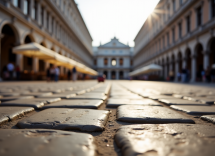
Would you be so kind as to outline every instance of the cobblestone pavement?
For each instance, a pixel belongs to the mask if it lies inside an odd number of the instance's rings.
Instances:
[[[49,83],[43,82],[6,82],[0,83],[0,155],[5,156],[20,155],[24,156],[35,155],[52,155],[57,156],[61,155],[70,156],[118,155],[129,156],[143,155],[150,156],[210,156],[215,154],[215,147],[215,88],[204,85],[195,85],[158,82],[134,81],[107,81],[104,83],[98,83],[95,81],[79,81],[74,83],[70,82]]]

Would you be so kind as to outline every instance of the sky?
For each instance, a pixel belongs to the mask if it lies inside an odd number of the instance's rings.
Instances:
[[[77,4],[82,16],[93,39],[93,46],[99,46],[100,44],[104,44],[110,41],[114,36],[118,38],[120,42],[126,44],[130,44],[128,45],[134,47],[134,39],[147,18],[150,13],[152,13],[155,7],[159,0],[74,0]]]

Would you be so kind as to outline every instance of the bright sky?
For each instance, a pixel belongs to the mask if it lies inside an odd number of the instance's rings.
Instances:
[[[134,46],[134,39],[148,16],[153,10],[159,0],[75,0],[78,5],[78,7],[87,26],[93,39],[93,46],[99,46],[101,41],[102,44],[109,42],[112,37],[116,36],[121,42],[126,44],[129,43],[130,46]]]

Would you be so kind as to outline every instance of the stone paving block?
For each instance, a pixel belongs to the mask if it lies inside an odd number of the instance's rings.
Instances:
[[[188,100],[180,99],[159,99],[159,101],[168,105],[188,105],[203,106],[207,106],[207,105],[202,103]]]
[[[71,91],[62,93],[58,94],[55,94],[47,96],[38,96],[38,98],[59,98],[64,99],[76,96],[77,95],[76,92],[73,91],[69,92]]]
[[[33,96],[10,96],[8,97],[0,97],[0,101],[2,102],[14,100],[21,99],[31,99],[35,97]]]
[[[117,114],[117,120],[120,121],[132,123],[137,123],[152,124],[156,124],[175,123],[194,123],[194,121],[172,110],[168,108],[157,106],[148,106],[130,105],[126,105],[118,107]]]
[[[181,106],[183,105],[179,106],[174,105],[170,106],[170,107],[176,110],[178,110],[188,113],[186,114],[197,115],[211,115],[215,114],[215,106]]]
[[[73,110],[75,109],[59,108],[51,108],[42,111],[27,118],[23,120],[18,122],[17,126],[20,128],[40,128],[51,129],[72,130],[76,130],[92,132],[95,131],[102,131],[107,120],[108,119],[109,111],[97,110],[83,109],[79,109]]]
[[[215,124],[215,115],[203,115],[205,116],[201,116],[201,119],[211,122]]]
[[[17,96],[18,96],[22,93],[13,92],[10,92],[6,93],[0,93],[1,96],[4,97]]]
[[[33,109],[35,108],[29,107],[0,107],[0,125],[6,121],[15,119],[17,117],[22,116],[27,113],[35,110]]]
[[[82,100],[86,99],[84,100],[101,100],[106,101],[107,100],[107,96],[101,95],[88,95],[82,94],[84,95],[79,95],[74,97],[70,97],[66,99],[72,100],[75,99],[73,100],[78,100],[78,99]]]
[[[214,155],[215,137],[215,132],[213,127],[208,125],[186,124],[158,124],[152,125],[144,124],[142,125],[136,125],[122,126],[117,132],[115,136],[115,141],[117,145],[121,150],[123,156],[135,156],[139,155],[154,156],[210,156]]]
[[[46,93],[38,92],[32,92],[30,93],[25,93],[20,95],[27,96],[31,96],[38,97],[45,96],[49,96],[53,94],[50,92],[44,92]]]
[[[55,99],[47,98],[36,98],[32,99],[22,99],[10,101],[2,102],[0,105],[1,106],[10,106],[25,107],[32,107],[36,109],[41,108],[43,105],[44,107],[44,104],[55,102],[61,100],[60,98],[53,98]]]
[[[149,98],[153,100],[166,99],[178,99],[172,96],[160,95],[151,95],[147,98]]]
[[[94,143],[93,144],[93,139],[92,135],[88,134],[79,133],[54,130],[48,130],[42,129],[32,130],[24,129],[26,130],[10,129],[0,129],[0,156],[13,156],[17,155],[24,156],[58,156],[62,155],[67,156],[96,156],[96,147]]]
[[[55,103],[43,106],[42,109],[53,108],[79,108],[96,109],[101,105],[102,105],[104,101],[102,100],[61,100],[63,101],[55,102]]]
[[[203,98],[199,97],[201,98],[197,98],[195,99],[202,103],[209,104],[210,104],[210,105],[215,103],[215,97],[207,97]]]
[[[138,100],[122,99],[115,99],[109,98],[109,99],[107,103],[107,107],[112,108],[116,108],[122,105],[146,105],[150,106],[148,105],[153,106],[162,106],[162,105],[155,101],[148,99],[143,99],[142,97],[142,100]]]
[[[136,95],[112,95],[111,98],[114,99],[128,99],[133,100],[131,99],[136,100],[142,100],[143,98],[143,97]]]

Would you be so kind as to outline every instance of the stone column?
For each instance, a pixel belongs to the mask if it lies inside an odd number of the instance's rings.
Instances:
[[[29,9],[28,7],[29,11],[29,15],[32,20],[33,18],[33,6],[35,2],[34,0],[27,1],[29,2]]]
[[[113,66],[111,64],[111,58],[108,58],[108,67],[109,67]]]
[[[178,75],[179,69],[179,62],[180,61],[176,60],[175,65],[175,82],[176,82],[180,81],[178,79],[177,73]]]
[[[119,71],[116,71],[116,80],[119,80]]]
[[[169,64],[165,64],[164,67],[164,77],[165,81],[167,77],[168,72],[167,74],[167,65]]]
[[[204,66],[204,70],[206,70],[210,63],[209,62],[209,53],[210,52],[207,51],[203,52],[204,58],[204,63],[203,61]]]
[[[182,69],[188,68],[187,67],[187,58],[185,56],[182,60]]]
[[[191,82],[195,82],[196,80],[196,57],[194,54],[192,57],[192,63],[191,76]]]
[[[111,79],[111,71],[108,71],[108,79]]]
[[[1,66],[1,39],[5,36],[2,34],[0,34],[0,81],[2,81],[1,75],[2,71],[1,72],[2,67]]]
[[[19,54],[16,54],[16,65],[19,66],[21,72],[22,70],[23,72],[23,55]]]
[[[20,8],[24,13],[24,0],[20,0],[21,7],[20,5],[21,8]]]
[[[36,14],[37,18],[37,22],[39,23],[40,26],[42,22],[41,21],[41,1],[38,1],[37,6],[37,16]]]
[[[37,73],[39,68],[39,59],[37,58],[32,58],[33,60],[33,69],[34,73]]]
[[[116,67],[119,67],[119,58],[116,58]]]

